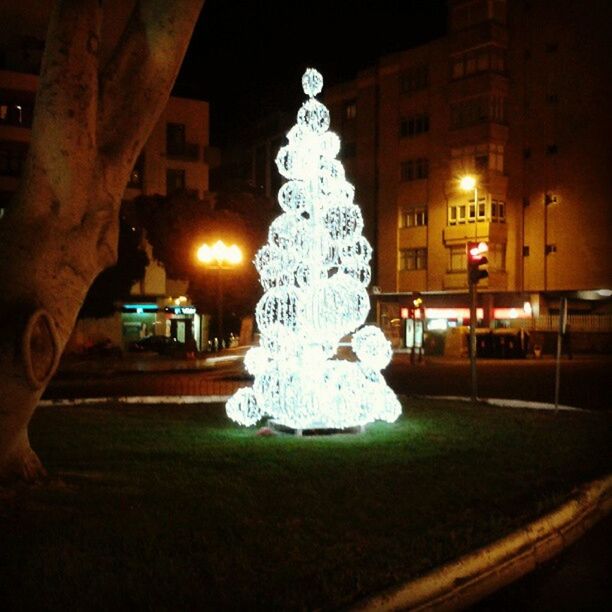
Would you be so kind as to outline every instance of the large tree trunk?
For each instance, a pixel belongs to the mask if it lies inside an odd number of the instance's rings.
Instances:
[[[0,298],[0,479],[36,480],[46,473],[28,440],[28,425],[46,385],[54,373],[88,289],[99,272],[116,261],[120,202],[131,168],[166,103],[204,0],[144,0],[138,1],[107,67],[100,71],[98,63],[99,34],[102,9],[99,0],[59,0],[51,19],[37,96],[30,149],[21,185],[6,216],[0,222],[0,277],[3,289]]]

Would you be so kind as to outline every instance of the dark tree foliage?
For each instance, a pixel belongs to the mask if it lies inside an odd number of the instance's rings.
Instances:
[[[142,230],[135,227],[122,218],[120,224],[118,254],[117,264],[101,272],[96,278],[89,290],[79,314],[79,318],[91,317],[96,318],[112,315],[116,308],[116,303],[129,297],[131,288],[135,282],[142,279],[149,261],[145,251],[141,248],[142,238]]]
[[[196,260],[196,249],[204,242],[212,244],[221,238],[227,245],[236,243],[243,251],[243,263],[235,269],[223,271],[224,295],[224,307],[230,330],[236,325],[231,325],[232,319],[239,320],[242,316],[252,313],[261,293],[257,274],[252,263],[255,253],[266,240],[267,230],[273,215],[273,204],[267,199],[245,191],[212,193],[204,200],[198,200],[186,194],[176,194],[172,196],[144,196],[134,201],[131,213],[134,223],[143,228],[153,250],[153,257],[163,264],[169,277],[189,280],[189,295],[200,310],[211,313],[215,311],[219,279],[217,270],[208,269]]]

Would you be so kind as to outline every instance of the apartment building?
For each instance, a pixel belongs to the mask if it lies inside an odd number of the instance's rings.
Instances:
[[[558,311],[560,297],[570,298],[570,312],[609,312],[612,283],[612,265],[607,246],[611,215],[611,191],[607,96],[610,68],[604,3],[578,3],[567,0],[449,0],[449,35],[422,46],[380,58],[375,66],[360,72],[354,80],[326,90],[326,102],[331,111],[333,128],[341,135],[343,162],[364,213],[366,232],[375,248],[374,275],[379,321],[387,327],[420,295],[429,317],[447,325],[461,325],[468,312],[466,243],[472,241],[488,243],[488,277],[478,285],[482,324],[507,323],[509,318],[531,317]],[[459,180],[467,174],[476,178],[476,188],[464,193]]]

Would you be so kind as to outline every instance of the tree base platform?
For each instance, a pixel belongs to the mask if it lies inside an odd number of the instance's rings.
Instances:
[[[355,434],[362,433],[366,430],[364,425],[360,425],[344,428],[328,428],[320,427],[300,429],[287,426],[271,420],[269,420],[267,424],[272,430],[281,433],[300,437],[305,436],[321,436],[343,434]]]

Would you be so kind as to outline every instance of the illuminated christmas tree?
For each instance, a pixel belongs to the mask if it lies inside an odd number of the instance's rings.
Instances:
[[[329,428],[340,429],[363,425],[374,420],[394,421],[401,412],[400,404],[380,373],[391,359],[391,346],[377,326],[363,326],[370,308],[367,286],[371,276],[369,263],[372,249],[362,233],[363,221],[360,209],[354,202],[354,187],[346,181],[342,163],[336,158],[341,147],[338,135],[328,131],[330,119],[329,110],[314,97],[322,90],[322,75],[314,69],[307,69],[302,79],[303,90],[309,96],[298,111],[297,122],[287,134],[288,144],[281,148],[275,160],[279,171],[287,180],[278,192],[278,201],[284,212],[271,223],[267,242],[256,255],[255,262],[265,292],[256,309],[256,319],[261,335],[260,346],[251,348],[245,356],[245,366],[254,376],[253,387],[239,390],[226,404],[227,415],[240,424],[250,426],[266,415],[276,423],[297,430]],[[337,355],[340,342],[349,342],[356,359],[342,359]]]

